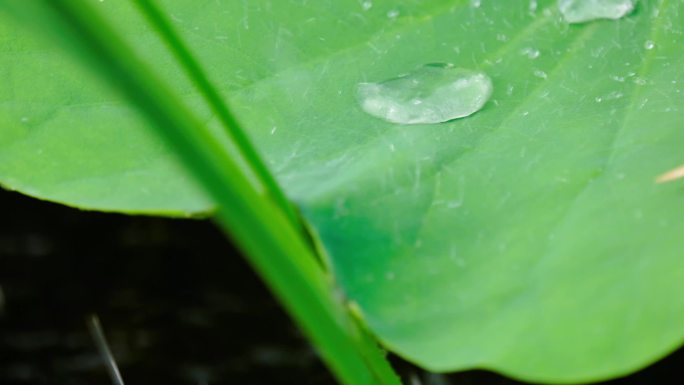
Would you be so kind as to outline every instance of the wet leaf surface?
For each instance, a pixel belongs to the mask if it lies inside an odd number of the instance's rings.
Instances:
[[[286,190],[315,228],[329,253],[337,280],[350,299],[358,303],[374,333],[393,351],[428,368],[449,371],[483,366],[528,380],[573,382],[595,380],[631,372],[675,349],[684,337],[684,266],[681,262],[684,200],[680,183],[654,184],[655,177],[682,163],[684,95],[681,91],[684,66],[682,1],[640,1],[633,13],[621,19],[566,25],[553,2],[462,2],[436,1],[375,2],[369,7],[355,1],[225,2],[199,7],[186,1],[167,2],[167,11],[223,91]],[[89,208],[181,215],[209,210],[211,206],[174,161],[169,151],[146,132],[131,109],[53,49],[2,22],[0,68],[9,85],[0,89],[0,177],[4,185],[41,197]],[[398,126],[363,113],[354,94],[358,83],[392,78],[426,63],[443,62],[487,72],[495,86],[491,100],[474,116],[438,125]],[[213,127],[216,123],[143,21],[119,3],[105,2],[103,9],[131,39]]]

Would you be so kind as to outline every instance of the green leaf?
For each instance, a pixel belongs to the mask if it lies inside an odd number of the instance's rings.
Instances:
[[[199,67],[152,0],[138,0],[137,4],[179,59],[187,72],[220,117],[225,128],[240,151],[239,155],[232,154],[165,84],[150,66],[143,63],[131,49],[91,5],[81,0],[51,0],[29,2],[9,1],[0,4],[1,8],[37,31],[50,35],[72,55],[91,68],[124,96],[149,124],[149,129],[165,140],[200,185],[216,202],[215,220],[233,240],[303,330],[340,383],[351,385],[391,385],[401,383],[383,353],[360,325],[345,308],[340,296],[333,295],[335,290],[328,274],[321,268],[310,242],[301,231],[299,219],[291,216],[290,206],[251,147],[226,105],[218,98]],[[252,174],[263,185],[257,186],[247,178]],[[240,158],[247,164],[240,165]]]
[[[681,91],[684,68],[684,3],[680,0],[640,1],[632,14],[620,20],[571,25],[563,23],[552,1],[540,1],[535,11],[529,1],[482,1],[478,8],[465,1],[374,1],[370,9],[352,0],[212,2],[203,6],[181,0],[166,3],[164,7],[220,88],[288,193],[300,206],[327,250],[337,279],[347,296],[358,304],[371,330],[392,350],[430,369],[443,371],[483,366],[529,380],[555,382],[589,381],[624,374],[652,362],[681,344],[684,334],[684,265],[682,261],[684,196],[680,181],[655,185],[654,177],[684,162],[684,95]],[[4,185],[37,196],[87,208],[177,215],[207,212],[212,206],[177,165],[169,149],[147,134],[143,124],[117,94],[102,88],[56,49],[33,39],[4,20],[0,25],[0,75],[7,83],[0,90],[0,179]],[[367,116],[358,106],[354,89],[360,81],[383,81],[430,62],[449,62],[489,73],[495,92],[483,110],[468,118],[437,125],[398,126]],[[108,0],[100,6],[198,113],[220,134],[217,122],[159,40],[133,8]]]

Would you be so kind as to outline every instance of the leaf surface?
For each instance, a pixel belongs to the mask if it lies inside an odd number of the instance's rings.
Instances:
[[[370,8],[355,0],[214,2],[199,6],[190,1],[165,2],[165,8],[227,99],[290,196],[298,204],[325,245],[336,278],[348,297],[358,304],[371,329],[392,350],[428,368],[443,371],[483,366],[534,381],[573,382],[594,380],[631,372],[677,347],[684,336],[684,265],[682,261],[684,193],[680,182],[654,184],[655,176],[684,162],[684,93],[684,17],[682,0],[640,1],[632,14],[620,20],[571,25],[564,24],[553,1],[482,1],[479,7],[465,1],[373,1]],[[211,211],[211,203],[195,186],[167,148],[148,133],[139,119],[120,97],[97,82],[57,50],[5,21],[0,24],[0,76],[7,82],[0,91],[0,179],[4,185],[32,195],[86,208],[172,215],[189,215]],[[400,126],[365,115],[355,97],[358,82],[386,80],[433,61],[486,71],[494,82],[494,94],[483,110],[467,118],[436,125]],[[158,39],[134,10],[118,2],[103,2],[103,10],[187,100],[213,126],[219,126]]]

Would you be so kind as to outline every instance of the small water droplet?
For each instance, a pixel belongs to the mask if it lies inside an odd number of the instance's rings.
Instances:
[[[510,96],[513,94],[514,90],[514,86],[509,84],[507,87],[506,92],[507,95]]]
[[[646,80],[642,78],[638,77],[634,79],[634,83],[638,85],[642,86],[646,84]]]
[[[606,100],[616,100],[621,98],[625,95],[622,92],[618,91],[613,91],[606,96]]]
[[[406,124],[422,124],[439,123],[468,116],[480,110],[489,99],[493,88],[490,78],[483,72],[454,67],[452,64],[438,63],[424,65],[405,75],[377,83],[359,83],[357,90],[358,98],[363,110],[369,114],[393,123]]]
[[[535,59],[539,57],[541,52],[537,49],[532,47],[524,47],[520,52],[521,54],[526,56],[530,59]]]
[[[481,0],[471,0],[470,3],[470,5],[474,8],[479,8],[481,5]]]
[[[535,71],[534,69],[533,75],[539,78],[546,79],[547,79],[548,76],[547,75],[544,71],[536,69]]]
[[[391,19],[395,19],[399,16],[400,12],[396,9],[392,9],[387,12],[387,17]]]
[[[651,40],[647,40],[644,44],[644,48],[648,50],[650,50],[654,48],[655,47],[655,43]]]
[[[504,42],[508,40],[508,37],[504,34],[497,34],[496,38],[499,42],[500,41]]]
[[[529,12],[533,13],[537,11],[538,5],[537,0],[530,0],[528,8]]]
[[[565,21],[569,23],[582,23],[598,19],[619,19],[630,13],[634,8],[636,0],[558,0],[558,7]]]
[[[361,5],[363,10],[366,11],[370,10],[371,9],[373,5],[372,1],[366,0],[368,1],[363,1]]]

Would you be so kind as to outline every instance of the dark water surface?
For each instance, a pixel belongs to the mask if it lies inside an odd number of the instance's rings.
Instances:
[[[22,384],[107,385],[112,384],[84,321],[90,312],[98,315],[126,384],[200,385],[209,384],[284,384],[319,385],[335,383],[315,354],[248,266],[221,233],[208,221],[166,219],[85,212],[24,197],[18,194],[0,190],[0,315],[0,385]],[[447,376],[429,375],[394,357],[393,362],[404,377],[407,385],[502,385],[523,384],[488,372],[474,371]],[[684,384],[684,352],[680,351],[638,374],[605,384]]]

